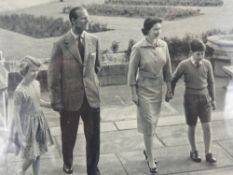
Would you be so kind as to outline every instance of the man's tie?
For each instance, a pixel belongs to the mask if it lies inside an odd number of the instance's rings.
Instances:
[[[200,65],[200,61],[196,61],[195,64],[197,68],[199,68],[201,64]]]
[[[83,45],[81,34],[78,38],[78,47],[79,51],[82,61],[84,61],[84,43]]]

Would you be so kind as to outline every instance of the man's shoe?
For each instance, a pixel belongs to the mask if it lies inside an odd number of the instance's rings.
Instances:
[[[198,151],[191,151],[190,154],[190,158],[195,162],[201,162],[201,159],[198,154]]]
[[[216,163],[217,161],[218,160],[214,157],[213,157],[212,153],[208,153],[207,155],[206,153],[206,161],[209,163]]]
[[[64,164],[63,167],[63,171],[67,174],[72,174],[73,172],[73,168],[71,167],[69,167]]]

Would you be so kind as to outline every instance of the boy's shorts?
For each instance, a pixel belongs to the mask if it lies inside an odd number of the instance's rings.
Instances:
[[[186,94],[185,94],[184,97],[184,106],[186,119],[186,123],[191,126],[195,126],[197,122],[198,116],[199,118],[202,124],[203,123],[210,122],[211,120],[211,101],[209,96],[207,95]]]

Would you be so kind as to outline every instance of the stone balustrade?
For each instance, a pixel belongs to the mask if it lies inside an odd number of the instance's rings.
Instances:
[[[226,75],[224,72],[223,67],[226,66],[232,65],[233,61],[233,35],[216,35],[208,37],[208,40],[207,45],[212,48],[214,49],[214,53],[212,57],[211,56],[211,61],[213,65],[214,73],[217,76],[221,77],[225,77]]]

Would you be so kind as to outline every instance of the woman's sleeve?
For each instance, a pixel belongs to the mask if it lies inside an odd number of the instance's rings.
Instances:
[[[182,62],[180,63],[179,63],[173,74],[171,82],[172,90],[173,94],[174,93],[175,87],[177,82],[181,77],[184,73],[184,67]]]
[[[163,68],[163,73],[165,83],[166,82],[170,82],[172,77],[172,72],[171,61],[169,52],[167,44],[166,45],[166,54],[165,52],[166,56],[166,63]]]
[[[136,84],[136,77],[140,61],[140,57],[139,48],[137,47],[133,47],[130,57],[129,65],[128,78],[128,82],[129,86],[135,86]]]

